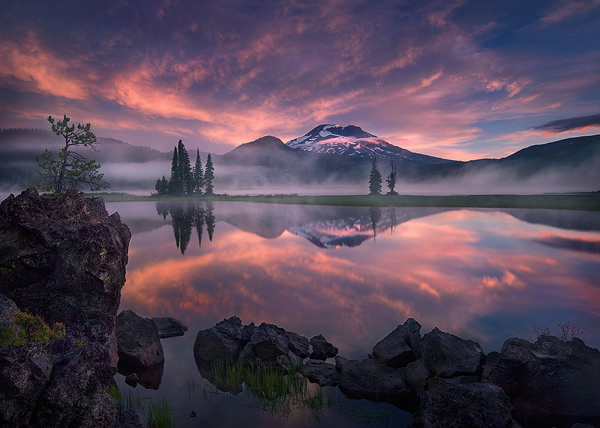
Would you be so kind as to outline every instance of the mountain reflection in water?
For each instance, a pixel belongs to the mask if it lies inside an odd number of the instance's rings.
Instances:
[[[201,380],[191,351],[198,331],[236,314],[245,324],[267,322],[308,337],[320,334],[339,348],[342,357],[365,359],[375,344],[411,316],[422,325],[422,335],[436,328],[480,343],[486,353],[500,350],[504,341],[511,337],[534,338],[532,323],[559,334],[558,323],[572,322],[583,331],[582,339],[590,346],[600,348],[600,253],[600,213],[550,210],[513,210],[425,208],[394,208],[297,206],[235,202],[211,204],[195,201],[161,203],[147,202],[107,203],[108,212],[118,211],[133,233],[120,309],[130,309],[145,317],[174,316],[190,328],[184,336],[163,340],[166,362],[159,390],[145,393],[172,396],[176,407],[183,409],[181,426],[197,426],[200,422],[186,422],[191,411],[197,412],[202,426],[337,426],[358,428],[362,424],[339,415],[318,424],[299,418],[265,420],[226,397],[211,395],[213,401],[201,404],[203,399],[180,392],[189,380]],[[399,422],[403,414],[392,414],[389,426],[407,426],[410,422]]]

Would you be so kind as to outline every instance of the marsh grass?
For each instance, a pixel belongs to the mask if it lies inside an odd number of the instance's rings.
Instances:
[[[170,404],[169,401],[164,398],[160,398],[155,401],[151,399],[146,407],[145,416],[145,423],[148,428],[172,428],[176,426],[176,421],[173,413],[173,409]]]

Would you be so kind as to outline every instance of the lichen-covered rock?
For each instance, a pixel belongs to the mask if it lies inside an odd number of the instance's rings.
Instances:
[[[156,325],[158,329],[159,336],[162,340],[162,338],[168,338],[180,336],[183,336],[188,329],[182,322],[172,317],[155,317],[151,319]]]
[[[16,197],[12,195],[0,204],[0,293],[13,301],[21,311],[41,316],[47,324],[65,323],[66,337],[44,347],[28,344],[0,352],[0,426],[25,426],[32,425],[50,427],[78,426],[85,427],[112,427],[121,413],[120,404],[105,394],[116,371],[113,357],[115,316],[119,306],[121,289],[124,284],[130,231],[116,213],[109,216],[101,199],[85,199],[82,193],[71,190],[57,197],[40,197],[35,189],[29,189]]]
[[[418,359],[421,357],[421,345],[422,339],[420,333],[420,324],[411,317],[402,325],[400,325],[393,331],[373,347],[373,355],[378,361],[387,366],[395,368],[398,367],[404,367],[409,363]]]
[[[120,302],[120,291],[125,281],[128,245],[131,235],[128,227],[121,222],[118,213],[108,216],[102,198],[85,199],[83,193],[71,190],[56,198],[41,198],[34,189],[28,189],[16,197],[10,196],[0,204],[0,293],[13,300],[22,311],[39,315],[48,323],[62,322],[78,330],[88,338],[105,342],[114,327],[115,316]]]
[[[485,357],[482,348],[478,343],[468,340],[463,339],[449,333],[443,332],[436,328],[424,336],[422,342],[422,355],[424,366],[432,373],[437,376],[448,377],[459,375],[472,374],[480,373]]]
[[[512,338],[505,342],[499,355],[487,362],[483,374],[483,378],[501,387],[511,399],[519,417],[533,425],[541,423],[568,426],[577,422],[590,422],[600,425],[600,351],[589,347],[577,338],[565,342],[554,336],[542,336],[534,343],[521,339]]]
[[[338,352],[338,348],[334,346],[329,342],[320,334],[310,339],[310,344],[313,348],[313,351],[310,356],[311,359],[324,360],[331,358],[336,356]]]
[[[155,323],[150,319],[141,317],[130,310],[124,310],[117,316],[116,325],[116,334],[119,358],[119,366],[125,366],[142,369],[149,369],[164,364],[164,354],[157,327]]]

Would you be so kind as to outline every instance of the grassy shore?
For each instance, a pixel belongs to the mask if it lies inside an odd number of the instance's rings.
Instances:
[[[173,201],[190,200],[213,201],[238,201],[283,204],[312,205],[345,206],[416,207],[513,208],[548,209],[558,209],[596,211],[600,211],[600,191],[590,193],[556,194],[522,195],[461,195],[439,196],[401,195],[394,196],[342,195],[303,196],[293,195],[273,195],[239,196],[221,195],[194,197],[138,196],[125,193],[91,193],[87,196],[100,196],[107,202],[144,201]]]

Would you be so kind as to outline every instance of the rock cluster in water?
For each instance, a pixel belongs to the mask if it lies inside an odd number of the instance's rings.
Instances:
[[[232,317],[198,333],[194,347],[194,355],[201,374],[212,382],[211,363],[240,361],[287,370],[295,364],[310,381],[326,386],[338,386],[347,397],[389,402],[414,413],[413,427],[481,427],[594,426],[578,424],[600,424],[600,351],[588,347],[579,339],[564,341],[552,336],[541,336],[534,344],[521,339],[507,339],[500,353],[492,352],[486,356],[479,344],[442,331],[436,328],[421,337],[419,322],[410,318],[373,347],[372,355],[362,360],[349,360],[337,354],[337,349],[320,335],[309,339],[271,324],[243,325],[239,317]],[[231,392],[239,392],[242,388],[233,389],[229,386]],[[335,364],[326,361],[335,356]],[[228,390],[226,385],[217,385],[223,390]]]
[[[13,314],[18,311],[40,316],[48,325],[63,323],[67,334],[53,342],[37,344],[28,343],[16,346],[0,345],[0,426],[98,427],[125,426],[128,418],[120,404],[105,392],[114,381],[118,358],[115,333],[115,319],[124,282],[130,231],[121,221],[118,214],[108,215],[102,199],[85,199],[82,193],[71,191],[57,197],[40,197],[34,189],[29,189],[16,197],[12,195],[0,204],[0,316],[3,320],[3,332],[21,327],[15,325]]]

